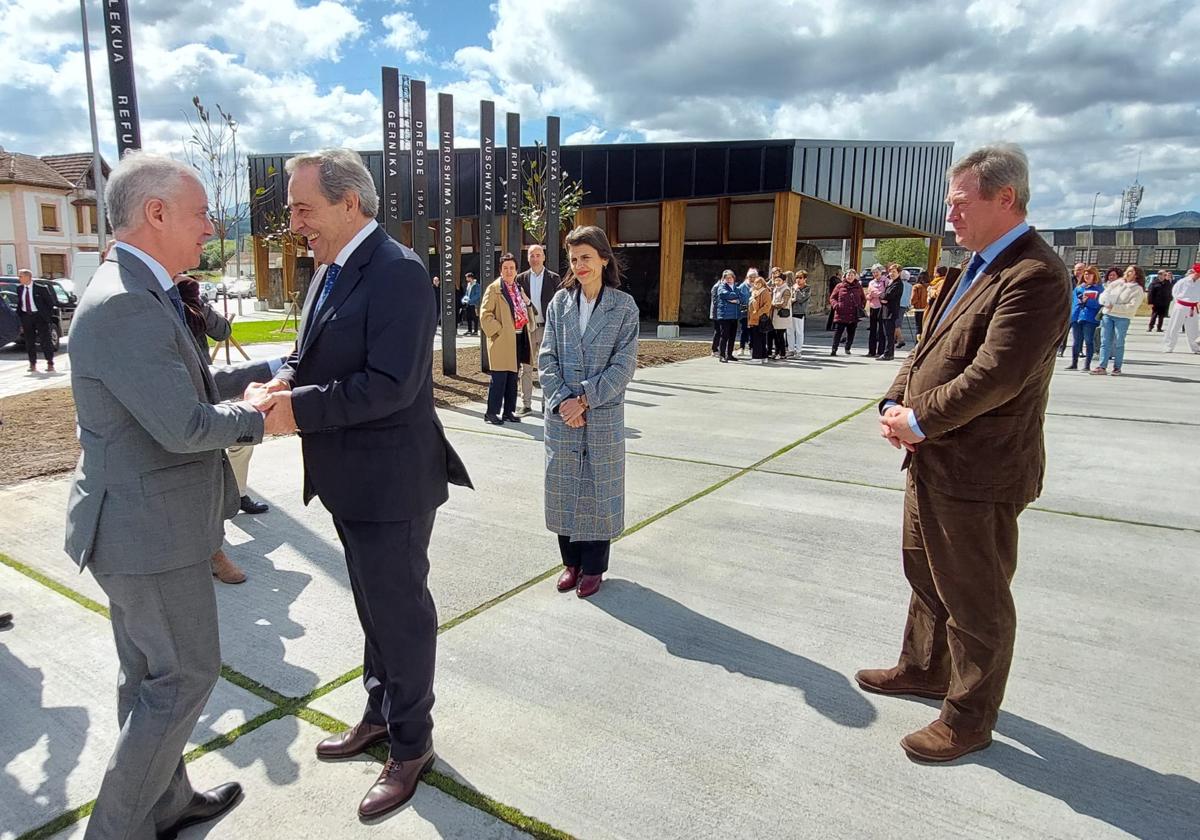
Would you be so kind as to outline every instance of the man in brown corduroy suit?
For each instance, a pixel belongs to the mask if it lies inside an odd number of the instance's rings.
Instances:
[[[927,314],[922,340],[905,361],[880,406],[881,434],[896,447],[906,449],[907,482],[902,535],[903,564],[912,594],[898,665],[892,668],[857,672],[856,681],[866,691],[942,699],[939,719],[902,739],[901,746],[915,760],[946,762],[990,745],[1012,658],[1016,619],[1010,584],[1017,563],[1018,515],[1041,491],[1045,465],[1043,425],[1055,353],[1068,312],[1069,274],[1060,259],[1024,221],[1029,194],[1027,157],[1019,147],[1005,144],[981,148],[956,163],[949,172],[948,217],[959,243],[975,252],[955,284],[946,286]]]

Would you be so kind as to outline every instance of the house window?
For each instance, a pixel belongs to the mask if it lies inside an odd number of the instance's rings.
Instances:
[[[1154,267],[1165,268],[1174,268],[1178,265],[1180,254],[1180,249],[1176,248],[1160,248],[1155,250],[1153,263]]]
[[[1089,246],[1094,245],[1092,231],[1082,230],[1076,232],[1076,246]]]
[[[1161,229],[1157,231],[1158,240],[1157,244],[1160,246],[1166,246],[1171,247],[1177,244],[1175,230],[1165,230]]]
[[[41,222],[41,230],[44,232],[60,232],[57,209],[57,205],[53,204],[40,204]]]
[[[1115,244],[1119,247],[1128,248],[1134,246],[1134,238],[1132,230],[1119,230],[1115,232]],[[1118,258],[1118,262],[1122,261]]]
[[[1139,251],[1135,248],[1129,249],[1117,249],[1114,253],[1114,263],[1118,265],[1124,266],[1138,263]]]
[[[91,235],[96,233],[96,205],[79,204],[75,206],[76,213],[77,229],[80,234],[87,235]]]
[[[62,254],[41,254],[40,261],[41,275],[48,279],[62,278],[66,276],[66,255]]]
[[[1090,250],[1078,247],[1075,251],[1074,263],[1083,263],[1087,265],[1098,264],[1099,259],[1097,250]]]

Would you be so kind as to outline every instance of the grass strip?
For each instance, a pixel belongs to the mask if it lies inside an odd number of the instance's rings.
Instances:
[[[110,615],[108,608],[103,605],[30,567],[4,554],[0,554],[0,563],[5,565],[91,611],[108,619]]]

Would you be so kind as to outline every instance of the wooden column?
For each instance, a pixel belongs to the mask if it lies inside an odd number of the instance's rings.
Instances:
[[[509,233],[507,219],[507,215],[498,216],[496,223],[499,228],[500,236],[499,246],[501,254],[510,252]],[[485,285],[491,282],[494,278],[481,276],[479,281]],[[481,275],[487,274],[487,272],[481,271]],[[518,265],[520,258],[518,254]]]
[[[598,211],[596,207],[590,208],[580,208],[576,214],[574,221],[574,226],[593,226],[597,224],[598,216]]]
[[[770,266],[777,266],[787,272],[795,269],[798,233],[802,198],[800,194],[789,191],[775,194],[774,213]]]
[[[682,200],[663,201],[660,207],[660,263],[659,286],[659,337],[678,337],[678,327],[683,269],[687,202]]]
[[[930,279],[932,279],[935,271],[940,261],[942,246],[942,239],[938,237],[930,237],[929,244],[927,264],[927,271]]]
[[[290,237],[285,237],[282,248],[283,252],[282,269],[283,292],[285,300],[291,300],[295,292],[296,248]]]
[[[615,247],[620,244],[619,219],[619,209],[616,207],[608,207],[606,210],[606,234],[611,246]]]
[[[723,197],[718,200],[718,245],[725,245],[729,240],[730,219],[731,211],[731,199],[727,197]]]
[[[864,219],[855,215],[853,222],[849,253],[850,266],[861,273],[864,267],[861,265],[864,239]]]
[[[258,300],[262,301],[267,299],[269,292],[269,245],[266,239],[260,236],[252,236],[253,262],[256,286],[256,296]]]

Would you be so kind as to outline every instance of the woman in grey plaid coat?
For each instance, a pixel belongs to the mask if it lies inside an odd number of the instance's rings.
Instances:
[[[610,543],[624,528],[624,477],[625,473],[624,392],[637,367],[638,307],[631,296],[619,290],[621,268],[603,231],[595,226],[575,227],[566,237],[571,267],[549,306],[539,358],[539,374],[545,401],[545,438],[546,452],[545,503],[547,528],[557,534],[564,568],[556,584],[559,591],[577,590],[578,597],[587,597],[598,591],[608,564]]]

